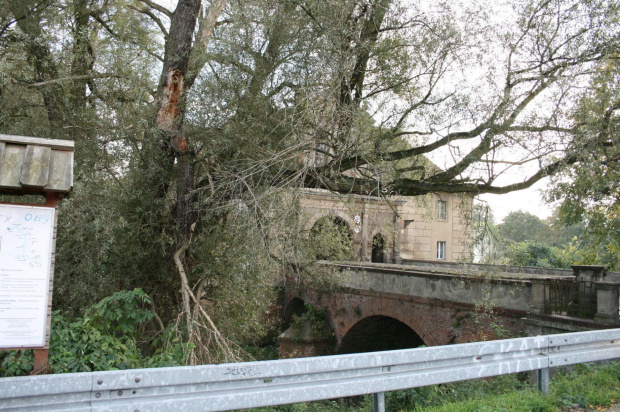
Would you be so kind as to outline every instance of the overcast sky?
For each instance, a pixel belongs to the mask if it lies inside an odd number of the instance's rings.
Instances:
[[[480,199],[485,202],[491,207],[496,223],[499,223],[507,215],[511,212],[521,210],[536,215],[542,219],[549,217],[553,209],[543,201],[540,191],[545,189],[548,180],[544,179],[536,184],[531,188],[525,190],[499,195],[493,195],[489,194],[481,195]]]

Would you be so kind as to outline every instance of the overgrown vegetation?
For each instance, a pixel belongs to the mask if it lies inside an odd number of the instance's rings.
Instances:
[[[599,238],[591,231],[586,222],[578,222],[571,224],[561,218],[558,210],[550,217],[545,220],[526,212],[520,211],[512,212],[506,216],[502,223],[496,224],[493,220],[492,214],[479,205],[475,211],[478,215],[476,231],[479,248],[485,248],[482,252],[484,263],[557,268],[568,268],[572,265],[603,265],[612,271],[620,268],[616,253],[611,253],[607,245],[602,245]]]
[[[179,333],[171,328],[166,329],[155,335],[146,332],[151,329],[154,315],[149,309],[150,299],[140,288],[132,291],[117,292],[86,309],[83,316],[70,318],[60,311],[54,311],[52,318],[49,357],[49,372],[56,373],[83,372],[165,366],[178,366],[186,364],[191,349]],[[0,376],[15,376],[27,374],[33,370],[33,352],[29,350],[20,351],[0,352]]]
[[[61,310],[65,327],[83,336],[92,327],[114,346],[125,345],[133,355],[132,341],[105,330],[86,309],[117,292],[142,288],[154,316],[139,338],[165,350],[165,333],[178,337],[189,353],[188,364],[242,360],[241,346],[263,340],[273,324],[266,315],[272,306],[275,285],[285,276],[310,277],[315,271],[306,269],[319,257],[339,259],[351,256],[333,230],[327,242],[314,233],[321,250],[309,250],[295,193],[301,188],[319,188],[344,195],[419,196],[434,193],[503,193],[531,186],[545,176],[585,164],[611,171],[617,165],[615,124],[617,103],[612,91],[618,66],[607,64],[618,50],[618,4],[608,0],[516,0],[508,8],[497,2],[374,0],[256,0],[248,2],[181,0],[172,3],[173,11],[150,0],[0,0],[0,133],[75,141],[75,191],[60,207],[53,308]],[[595,186],[611,202],[617,194],[616,174],[603,173]],[[500,180],[510,169],[535,164],[532,172],[505,184]],[[109,368],[140,363],[140,354],[123,361],[110,360]],[[447,159],[438,168],[423,158],[428,155]],[[100,367],[81,360],[74,367]],[[611,220],[615,208],[599,215]],[[594,100],[583,100],[594,89]]]

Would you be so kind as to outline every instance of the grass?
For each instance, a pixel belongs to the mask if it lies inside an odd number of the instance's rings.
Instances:
[[[577,407],[596,409],[620,402],[620,362],[613,362],[605,365],[578,365],[569,371],[560,371],[553,376],[550,387],[550,392],[547,396],[534,389],[526,374],[501,376],[495,378],[469,381],[397,391],[386,394],[386,411],[423,412],[551,412],[565,411]],[[254,412],[337,412],[344,411],[359,412],[372,410],[372,396],[352,398],[255,409]]]

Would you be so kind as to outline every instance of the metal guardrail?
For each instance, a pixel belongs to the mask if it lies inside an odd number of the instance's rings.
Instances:
[[[80,411],[219,411],[311,401],[375,393],[375,411],[384,410],[383,393],[389,391],[535,370],[539,370],[539,388],[546,392],[548,388],[548,368],[620,357],[620,329],[607,330],[543,336],[393,351],[230,364],[64,374],[6,378],[0,378],[0,410],[41,411],[65,410]]]

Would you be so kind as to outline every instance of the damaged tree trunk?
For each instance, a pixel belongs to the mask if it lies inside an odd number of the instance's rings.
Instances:
[[[195,226],[196,212],[192,210],[191,200],[194,187],[194,166],[195,154],[188,138],[184,133],[183,128],[185,113],[186,97],[200,70],[206,63],[205,54],[207,45],[218,17],[221,13],[226,1],[218,0],[214,2],[206,15],[201,14],[201,0],[180,0],[171,18],[171,26],[166,40],[164,62],[157,95],[158,101],[155,123],[160,132],[160,146],[164,152],[168,166],[164,169],[170,172],[167,178],[169,187],[176,187],[176,252],[172,258],[180,278],[183,309],[185,314],[188,339],[200,347],[202,338],[200,328],[205,329],[207,334],[213,337],[223,355],[223,359],[233,361],[238,359],[230,348],[196,298],[189,286],[187,276],[188,270],[185,255],[190,244],[192,231]],[[196,354],[192,353],[190,357],[192,365],[197,362]],[[195,40],[194,36],[196,26],[200,19],[200,26]],[[206,320],[207,326],[196,320],[196,315],[201,319]],[[171,183],[176,175],[176,186]],[[177,174],[173,173],[175,163]]]
[[[162,146],[166,149],[172,164],[176,158],[178,169],[177,182],[176,211],[178,244],[182,245],[188,241],[190,228],[193,218],[191,210],[190,197],[193,187],[193,154],[188,141],[182,130],[185,109],[184,104],[185,96],[189,90],[185,86],[185,77],[188,70],[194,32],[200,12],[201,0],[180,0],[172,16],[170,31],[166,43],[164,61],[158,93],[158,108],[156,118],[156,125],[161,130]]]

